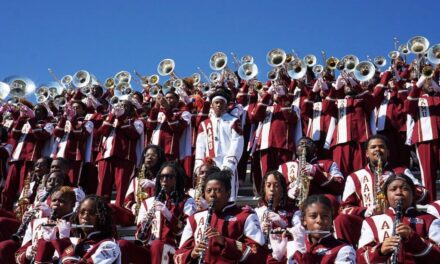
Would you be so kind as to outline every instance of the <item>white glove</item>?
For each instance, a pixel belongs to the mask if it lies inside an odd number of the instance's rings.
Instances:
[[[133,215],[136,215],[136,203],[135,203],[130,207],[132,208],[130,208]]]
[[[267,93],[272,94],[274,94],[275,90],[274,92],[274,86],[272,85],[268,88]]]
[[[42,236],[45,241],[49,241],[57,239],[56,238],[56,229],[52,226],[42,226]]]
[[[35,207],[36,209],[40,210],[41,214],[41,217],[49,217],[51,215],[52,211],[52,210],[46,203],[42,203],[38,202]]]
[[[292,234],[293,238],[293,247],[299,251],[303,253],[306,251],[305,242],[305,228],[300,224],[291,228],[289,231]]]
[[[155,182],[153,180],[145,179],[139,179],[141,180],[137,179],[140,181],[139,183],[142,188],[142,189],[146,189],[150,188],[155,187]]]
[[[30,260],[32,259],[34,255],[33,246],[28,246],[26,250],[26,259]]]
[[[230,111],[230,114],[238,118],[240,118],[244,110],[243,106],[240,104],[236,104],[234,108]]]
[[[163,216],[169,221],[171,220],[172,216],[172,214],[166,206],[165,204],[159,201],[155,201],[154,206],[156,211],[160,211]]]
[[[115,116],[118,117],[122,116],[125,112],[125,109],[123,107],[119,107],[115,109]]]
[[[357,85],[357,83],[353,78],[349,77],[348,78],[349,83],[350,81],[350,86],[353,87]]]
[[[335,89],[337,90],[341,89],[345,84],[346,86],[346,82],[344,78],[340,75],[339,75],[336,81],[335,85]]]
[[[281,261],[284,255],[285,257],[287,250],[287,244],[288,240],[287,237],[283,237],[279,235],[273,234],[272,233],[269,237],[270,243],[272,247],[272,254],[273,258],[277,260],[277,261]]]
[[[280,217],[280,215],[274,212],[269,212],[269,214],[268,216],[271,221],[277,225],[282,228],[286,228],[287,226],[287,224],[285,220]]]
[[[58,231],[60,239],[61,238],[63,238],[70,237],[71,223],[65,220],[60,220],[57,224]]]
[[[376,210],[377,206],[378,205],[371,205],[373,206],[369,206],[366,210],[364,214],[364,217],[369,217],[373,215],[375,210]]]
[[[423,85],[426,79],[426,77],[422,75],[419,79],[416,84],[418,88],[421,88]]]
[[[314,84],[313,89],[312,87],[312,91],[316,93],[321,90],[321,88],[322,84],[321,79],[318,79]]]
[[[304,170],[305,170],[304,172],[309,176],[314,176],[316,172],[316,167],[314,165],[307,163],[305,166]]]
[[[293,183],[292,182],[289,186],[288,195],[288,197],[295,200],[297,198],[299,190],[298,186],[297,186]]]

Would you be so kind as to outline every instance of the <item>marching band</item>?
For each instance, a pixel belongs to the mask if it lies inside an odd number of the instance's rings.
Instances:
[[[430,46],[427,38],[418,35],[402,45],[394,38],[394,50],[388,54],[389,65],[384,55],[362,61],[352,53],[340,59],[322,52],[322,65],[313,53],[300,58],[296,52],[288,53],[278,48],[268,51],[266,61],[272,67],[265,80],[258,78],[259,69],[251,55],[239,58],[231,52],[235,71],[228,66],[228,56],[223,52],[214,52],[208,63],[213,72],[209,76],[201,70],[188,77],[177,77],[175,60],[165,59],[158,64],[157,73],[146,77],[135,70],[133,76],[127,71],[121,71],[101,82],[85,69],[58,79],[53,70],[48,69],[53,81],[37,86],[30,78],[11,75],[0,82],[0,263],[251,263],[257,260],[274,263],[435,263],[440,255],[440,211],[436,183],[440,167],[440,44]],[[255,196],[259,197],[257,207],[237,206],[239,191],[247,176],[248,163]],[[117,228],[134,225],[136,231],[132,240],[118,236]],[[137,81],[143,89],[140,93],[132,87],[132,81]],[[35,94],[35,105],[27,98]]]

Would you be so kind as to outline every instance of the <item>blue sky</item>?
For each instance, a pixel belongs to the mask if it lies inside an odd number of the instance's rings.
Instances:
[[[260,79],[264,79],[269,68],[265,61],[266,54],[270,49],[279,47],[289,51],[293,49],[302,57],[309,53],[319,54],[322,49],[329,55],[340,57],[353,52],[363,60],[368,53],[371,57],[385,55],[393,49],[393,36],[398,37],[402,43],[416,35],[426,36],[432,44],[440,43],[438,16],[440,1],[276,1],[233,1],[229,0],[217,1],[152,1],[130,0],[120,1],[110,0],[44,1],[2,0],[1,7],[0,26],[2,38],[0,42],[0,79],[15,74],[28,76],[38,84],[51,80],[46,68],[51,67],[59,77],[84,69],[96,75],[101,81],[121,70],[137,70],[148,75],[155,73],[157,65],[163,58],[173,58],[176,63],[176,72],[179,77],[187,76],[197,71],[198,65],[209,75],[211,71],[208,64],[209,58],[215,51],[234,52],[239,56],[251,53],[260,69]],[[229,66],[234,69],[231,57]]]

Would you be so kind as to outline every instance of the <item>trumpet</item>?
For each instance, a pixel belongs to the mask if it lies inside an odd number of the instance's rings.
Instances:
[[[262,82],[257,80],[251,80],[250,86],[252,86],[252,87],[257,93],[263,90],[264,86]]]
[[[38,103],[43,103],[47,101],[49,97],[49,91],[47,87],[48,86],[43,85],[37,88],[35,94],[37,104]]]
[[[315,55],[309,54],[310,55],[306,55],[303,59],[303,60],[307,67],[312,67],[317,64],[317,59]]]
[[[75,73],[73,77],[72,84],[75,88],[80,89],[84,87],[89,86],[91,83],[91,76],[89,72],[84,70],[80,70]]]
[[[322,65],[318,64],[314,66],[313,66],[312,70],[315,75],[318,76],[322,75],[323,71],[324,71],[324,67]]]
[[[402,54],[405,55],[409,54],[409,51],[408,44],[403,44],[398,47],[398,51]]]
[[[274,81],[278,79],[278,76],[279,74],[276,68],[271,70],[267,73],[267,77],[270,81]]]
[[[155,98],[159,95],[160,91],[160,88],[157,86],[152,86],[151,88],[150,86],[149,92],[148,90],[149,95],[151,98]]]
[[[241,64],[250,63],[254,63],[254,58],[250,55],[245,55],[241,57],[240,60]]]
[[[215,71],[219,71],[224,69],[227,65],[228,60],[226,54],[222,52],[215,52],[211,57],[209,63],[211,69]]]
[[[67,100],[64,96],[58,95],[54,98],[54,105],[59,109],[64,108],[67,104]]]
[[[201,82],[201,75],[198,73],[193,73],[191,76],[191,77],[193,80],[193,85],[196,86],[200,84]]]

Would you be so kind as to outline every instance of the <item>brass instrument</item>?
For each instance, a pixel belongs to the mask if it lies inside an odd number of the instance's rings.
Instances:
[[[245,55],[241,57],[240,60],[241,64],[250,63],[254,63],[254,58],[250,55]]]
[[[273,49],[268,52],[266,58],[267,63],[272,67],[278,67],[282,65],[286,62],[287,56],[285,51],[281,49],[277,48],[275,49]]]
[[[435,44],[429,49],[427,53],[427,57],[430,62],[434,64],[440,64],[440,44]]]
[[[386,209],[386,202],[385,195],[382,190],[380,184],[380,179],[382,178],[383,170],[383,162],[381,157],[379,153],[378,155],[377,164],[375,170],[375,174],[376,182],[375,180],[376,196],[375,203],[378,207],[378,211],[382,213],[384,213]]]
[[[319,64],[318,64],[314,66],[313,66],[312,70],[315,75],[317,76],[321,76],[324,70],[323,66]]]
[[[312,178],[304,173],[307,163],[306,159],[307,155],[307,151],[306,146],[303,146],[301,154],[299,158],[299,172],[300,174],[298,178],[297,176],[296,182],[296,186],[299,186],[299,192],[296,198],[298,206],[302,206],[302,205],[306,199],[309,193],[310,186],[310,182]]]
[[[375,74],[375,69],[374,64],[368,61],[362,61],[356,66],[354,71],[354,75],[356,79],[362,82],[370,80]]]
[[[303,60],[307,67],[312,67],[317,64],[317,59],[315,55],[311,54],[307,55],[303,58]]]
[[[169,75],[171,79],[176,79],[178,78],[175,73],[174,71],[175,69],[175,64],[174,60],[170,59],[163,59],[159,64],[157,68],[157,72],[162,76],[167,76]]]
[[[141,180],[146,179],[145,173],[146,167],[145,169],[145,164],[143,164],[139,172],[137,180],[136,202],[135,211],[136,223],[140,207],[142,202],[148,198],[148,193],[144,192],[141,185],[140,184]]]
[[[307,67],[305,63],[300,59],[296,58],[287,64],[287,72],[289,76],[293,79],[300,79],[304,77],[306,73],[307,69]]]
[[[115,87],[115,79],[112,77],[110,77],[106,79],[104,83],[104,87],[107,89],[114,89]]]
[[[335,70],[337,65],[339,61],[340,60],[335,57],[332,56],[326,60],[326,67],[332,70]]]
[[[258,68],[256,64],[248,62],[248,63],[241,64],[241,65],[238,70],[238,74],[242,80],[249,80],[255,78],[258,74]]]
[[[405,55],[409,54],[409,51],[408,44],[403,44],[398,47],[398,51],[402,54]]]
[[[191,77],[193,80],[193,85],[194,87],[199,85],[201,82],[201,75],[198,73],[193,73],[191,76]]]
[[[71,75],[66,75],[62,77],[61,82],[65,89],[70,89],[71,87],[72,82],[73,78]]]
[[[126,71],[122,70],[124,71],[119,71],[119,72],[115,74],[114,79],[116,87],[117,86],[122,83],[130,83],[132,79],[132,78],[131,74],[127,71]]]
[[[153,206],[148,210],[145,221],[142,222],[141,229],[139,233],[137,235],[137,240],[141,242],[146,242],[150,239],[151,235],[151,229],[155,215],[155,207]],[[162,187],[155,199],[155,201],[160,201],[164,198],[165,192],[166,191],[165,187]],[[150,232],[150,235],[147,233]]]
[[[73,77],[72,84],[75,88],[80,89],[89,85],[90,85],[91,81],[91,76],[89,72],[84,70],[79,70],[81,71],[76,72]]]
[[[275,68],[271,70],[267,73],[267,78],[271,81],[276,81],[278,78],[279,73],[278,72],[276,68]]]
[[[425,65],[422,69],[422,74],[426,79],[430,79],[432,78],[434,74],[434,70],[432,66],[430,65]]]
[[[393,60],[395,60],[400,56],[400,52],[398,51],[392,51],[388,53],[388,57]]]
[[[264,87],[263,83],[261,81],[255,80],[251,80],[249,85],[258,93],[258,92],[262,91],[262,90]]]
[[[34,82],[30,79],[26,77],[22,76],[10,76],[6,78],[5,78],[4,82],[8,84],[10,89],[9,95],[12,97],[20,98],[28,96],[30,94],[34,93],[36,86]]]
[[[0,82],[0,102],[2,101],[9,95],[10,91],[10,87],[7,83],[3,82]]]
[[[387,62],[386,58],[383,56],[378,56],[376,57],[375,57],[373,61],[374,61],[374,65],[379,68],[381,68],[385,66]]]
[[[354,70],[358,63],[359,65],[359,60],[357,56],[353,55],[349,54],[351,55],[347,55],[342,58],[341,61],[343,61],[344,65],[344,70],[347,72],[353,72]]]
[[[205,235],[207,231],[211,224],[210,222],[211,222],[213,211],[215,201],[212,201],[210,205],[209,206],[207,213],[207,217],[205,222],[204,227],[202,238],[201,240],[207,245],[208,245],[208,237],[206,236]],[[205,263],[204,259],[205,257],[205,253],[208,248],[206,248],[206,250],[201,252],[200,256],[199,254],[198,264],[203,264]]]
[[[403,216],[402,201],[404,199],[399,199],[397,202],[396,215],[395,222],[394,220],[393,225],[392,236],[396,236],[396,231],[397,225],[401,223],[402,221]],[[393,252],[391,256],[390,262],[393,264],[397,264],[398,262],[398,256],[400,248],[400,243]]]
[[[200,199],[202,198],[203,194],[203,192],[205,184],[205,178],[199,177],[195,190],[195,194],[194,197],[197,202],[198,200],[197,206],[197,210],[199,210],[203,209],[200,205]]]
[[[57,108],[58,109],[64,108],[67,104],[67,99],[63,96],[61,95],[57,95],[54,99],[54,104]]]
[[[407,45],[410,52],[416,54],[422,54],[426,52],[428,50],[429,46],[429,42],[425,37],[421,36],[415,36],[408,41]]]
[[[209,76],[209,78],[210,82],[215,83],[216,83],[220,82],[222,78],[220,73],[218,72],[212,72]]]
[[[222,81],[225,79],[234,81],[236,88],[238,85],[238,79],[236,75],[227,65],[228,59],[225,53],[221,52],[215,52],[210,58],[209,64],[212,70],[217,71],[222,71],[221,77],[224,77],[220,79],[217,81]]]
[[[30,190],[30,185],[32,177],[31,173],[28,173],[24,181],[23,185],[22,198],[18,200],[16,210],[15,208],[15,212],[16,218],[20,221],[21,221],[24,214],[29,208],[30,202],[29,198],[30,196],[29,192]]]

